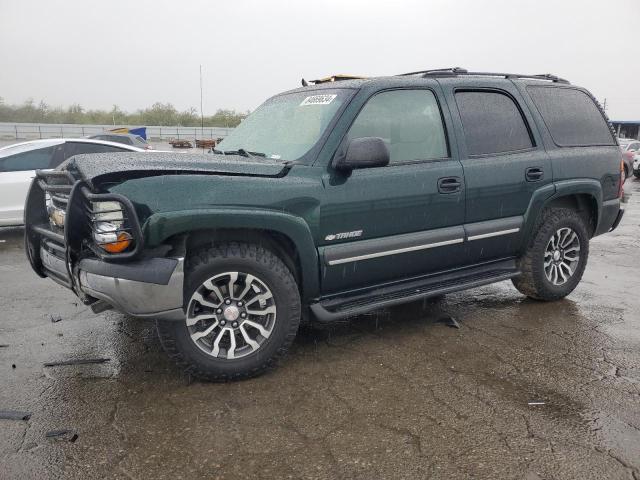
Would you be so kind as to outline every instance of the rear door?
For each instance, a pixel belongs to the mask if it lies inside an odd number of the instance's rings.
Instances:
[[[479,86],[467,83],[462,79],[447,81],[445,90],[455,123],[462,135],[458,135],[458,146],[466,184],[466,208],[465,212],[466,252],[469,263],[477,263],[515,255],[520,245],[524,217],[535,191],[551,183],[553,178],[550,159],[543,146],[529,112],[521,101],[520,94],[511,82],[502,81]]]
[[[464,182],[461,165],[447,137],[451,127],[448,112],[442,110],[436,91],[426,88],[384,90],[376,93],[367,100],[349,129],[343,145],[351,138],[380,137],[387,143],[391,156],[389,166],[354,170],[349,175],[329,169],[325,177],[326,199],[321,209],[320,222],[320,251],[323,264],[322,286],[325,294],[401,280],[452,267],[462,263],[464,207]]]

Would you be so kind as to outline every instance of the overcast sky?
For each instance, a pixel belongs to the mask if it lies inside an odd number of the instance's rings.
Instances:
[[[474,70],[556,74],[591,90],[600,101],[607,100],[607,111],[612,119],[640,119],[640,0],[499,0],[413,1],[333,0],[294,1],[290,0],[175,1],[158,0],[0,0],[0,96],[8,103],[19,103],[28,98],[62,106],[77,102],[87,108],[109,108],[115,104],[128,111],[149,106],[155,101],[170,102],[180,109],[200,106],[199,65],[203,66],[205,115],[219,108],[253,109],[270,95],[299,85],[301,76],[310,79],[337,73],[385,75],[430,68],[459,66]]]

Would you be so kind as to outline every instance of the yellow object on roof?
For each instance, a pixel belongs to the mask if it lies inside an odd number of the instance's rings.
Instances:
[[[363,76],[344,74],[335,75],[315,80],[311,80],[310,83],[316,84],[332,82],[343,80],[364,79],[368,77]]]

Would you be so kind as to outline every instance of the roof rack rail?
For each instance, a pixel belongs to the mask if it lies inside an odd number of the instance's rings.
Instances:
[[[406,73],[398,75],[401,76],[422,75],[422,77],[444,77],[467,76],[482,76],[503,77],[508,79],[512,79],[516,78],[521,79],[530,79],[551,81],[555,83],[562,83],[569,84],[569,81],[551,74],[522,74],[508,73],[486,72],[470,72],[463,68],[457,67],[452,68],[434,69]]]
[[[409,76],[422,74],[424,76],[431,75],[454,76],[457,74],[466,74],[469,72],[465,69],[460,67],[452,67],[454,68],[449,68],[433,69],[410,72],[397,75],[398,76]]]

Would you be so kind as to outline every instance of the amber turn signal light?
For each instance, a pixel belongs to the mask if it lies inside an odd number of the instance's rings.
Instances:
[[[128,233],[124,232],[120,232],[117,236],[117,241],[103,244],[102,247],[104,250],[110,253],[121,253],[129,247],[131,243],[131,237]]]

